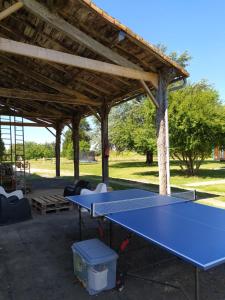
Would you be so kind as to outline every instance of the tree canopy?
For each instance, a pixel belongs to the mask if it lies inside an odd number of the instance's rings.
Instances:
[[[189,84],[184,88],[170,93],[169,98],[169,118],[170,140],[171,153],[173,157],[179,160],[181,168],[187,170],[188,175],[194,175],[198,170],[203,162],[210,154],[212,150],[212,145],[221,143],[225,133],[224,128],[225,116],[224,109],[219,100],[219,96],[216,90],[204,81],[194,84]]]
[[[1,137],[0,138],[0,159],[1,161],[3,157],[5,152],[5,146],[3,141]]]
[[[32,159],[45,158],[50,158],[55,157],[55,143],[49,143],[41,144],[33,142],[25,142],[25,151],[26,159]]]
[[[115,108],[110,115],[109,129],[110,135],[110,142],[114,147],[117,151],[132,150],[138,153],[146,155],[146,161],[148,164],[152,163],[153,153],[156,149],[156,139],[155,116],[155,109],[152,103],[147,99],[137,101],[132,101]]]
[[[169,53],[167,53],[167,46],[161,43],[160,43],[155,46],[159,49],[159,50],[168,55],[172,60],[177,62],[179,64],[184,68],[185,68],[189,65],[191,58],[191,57],[188,51],[184,51],[183,53],[179,54],[175,51],[173,51]]]
[[[88,152],[90,149],[90,133],[89,135],[90,129],[91,131],[90,125],[86,119],[82,119],[80,123],[79,140],[80,138],[80,151],[83,152]],[[73,150],[72,133],[71,129],[68,129],[65,134],[62,148],[62,156],[63,156],[69,159],[73,159]]]

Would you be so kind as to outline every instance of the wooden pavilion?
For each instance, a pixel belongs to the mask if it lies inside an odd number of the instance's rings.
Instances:
[[[147,94],[157,108],[157,135],[160,194],[166,194],[169,183],[169,176],[167,114],[167,94],[168,84],[183,80],[189,75],[184,69],[122,24],[99,8],[91,0],[30,0],[12,1],[0,0],[0,114],[21,116],[34,122],[33,126],[53,127],[56,131],[56,176],[60,176],[60,146],[62,129],[66,124],[72,128],[74,151],[74,178],[79,179],[79,123],[82,118],[91,115],[95,115],[101,123],[102,151],[102,177],[104,182],[108,182],[108,114],[112,107],[141,95]]]

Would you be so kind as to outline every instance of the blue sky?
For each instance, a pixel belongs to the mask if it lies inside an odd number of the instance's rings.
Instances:
[[[145,39],[153,44],[161,43],[167,46],[169,52],[174,51],[181,53],[187,50],[192,57],[190,65],[187,69],[190,72],[190,81],[197,81],[203,79],[207,79],[218,91],[222,100],[225,102],[225,0],[170,0],[159,0],[155,1],[149,0],[141,0],[137,1],[125,0],[95,0],[94,2],[100,7],[134,31]],[[46,142],[53,141],[54,137],[45,129],[29,128],[25,129],[26,140],[34,140],[38,142]]]

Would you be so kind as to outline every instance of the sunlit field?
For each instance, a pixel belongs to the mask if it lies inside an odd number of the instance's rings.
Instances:
[[[204,162],[197,176],[191,177],[187,176],[180,168],[177,162],[171,160],[171,186],[191,190],[195,189],[199,191],[211,193],[217,195],[217,199],[225,201],[225,162],[217,162],[210,160]],[[109,169],[110,178],[130,180],[150,184],[158,184],[158,169],[156,159],[152,167],[145,164],[145,157],[137,154],[131,153],[118,154],[112,153],[110,158]],[[39,160],[31,160],[31,172],[40,176],[55,177],[55,164],[54,160],[47,160],[41,159]],[[80,172],[81,176],[87,175],[91,176],[101,176],[101,157],[97,157],[97,161],[92,163],[80,163]],[[61,160],[61,176],[73,176],[73,162],[63,158]]]

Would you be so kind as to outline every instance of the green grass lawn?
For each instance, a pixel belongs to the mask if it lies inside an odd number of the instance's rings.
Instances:
[[[225,162],[218,162],[207,160],[202,166],[197,176],[191,177],[185,175],[178,166],[177,162],[171,160],[171,185],[174,187],[178,187],[184,189],[195,189],[202,192],[213,194],[219,200],[225,201],[225,182],[220,182],[221,180],[225,180]],[[158,185],[158,170],[157,163],[154,163],[153,166],[146,166],[144,157],[133,153],[125,153],[127,154],[119,155],[113,154],[110,159],[109,166],[109,171],[110,177],[116,180],[120,179],[136,181],[146,184]],[[37,160],[31,160],[31,167],[37,175],[54,177],[55,173],[55,165],[53,161]],[[88,176],[89,178],[97,176],[96,178],[100,178],[101,174],[101,160],[99,157],[97,163],[80,163],[80,170],[81,176]],[[65,159],[61,159],[61,176],[73,176],[73,162]]]

